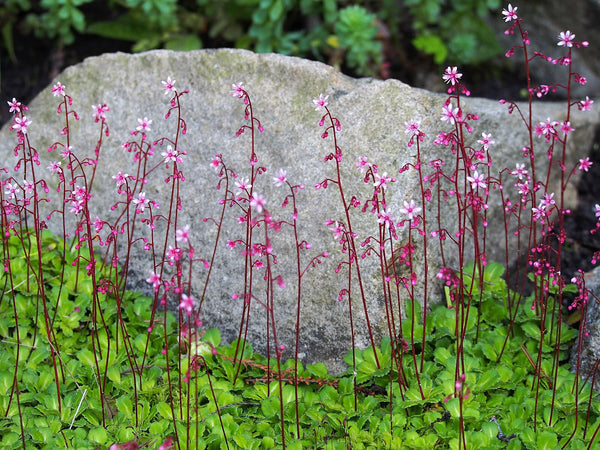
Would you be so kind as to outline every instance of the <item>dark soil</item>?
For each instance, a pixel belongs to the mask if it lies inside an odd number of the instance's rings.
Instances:
[[[75,44],[62,48],[55,48],[49,42],[38,39],[15,39],[15,51],[19,61],[13,63],[3,52],[0,62],[0,127],[11,119],[6,102],[14,98],[27,105],[38,93],[47,88],[51,81],[65,68],[83,61],[87,57],[116,51],[129,52],[132,43],[122,41],[101,39],[95,36],[79,35]],[[589,173],[583,175],[578,186],[580,204],[565,221],[567,236],[565,251],[562,258],[562,273],[568,280],[580,269],[587,271],[592,269],[591,259],[594,252],[600,250],[600,238],[596,235],[591,235],[589,231],[595,227],[594,205],[600,202],[600,184],[593,181],[600,179],[600,129],[589,152],[590,158],[594,163]],[[475,74],[484,72],[488,74],[478,79],[470,76],[472,84],[471,91],[474,96],[511,99],[517,100],[524,83],[523,77],[505,68],[481,71],[466,67],[460,69],[464,73]],[[437,69],[428,58],[417,55],[411,55],[411,63],[408,68],[402,64],[389,67],[389,76],[405,82],[411,85],[436,90],[443,89]],[[438,80],[437,85],[430,80]]]

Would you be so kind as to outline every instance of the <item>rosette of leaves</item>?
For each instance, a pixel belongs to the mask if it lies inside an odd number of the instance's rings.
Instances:
[[[345,51],[345,60],[349,67],[362,74],[367,74],[374,75],[372,67],[373,64],[379,65],[382,60],[382,44],[376,39],[377,35],[376,15],[369,13],[365,8],[355,5],[342,9],[339,13],[338,20],[335,25],[335,32],[340,48]]]

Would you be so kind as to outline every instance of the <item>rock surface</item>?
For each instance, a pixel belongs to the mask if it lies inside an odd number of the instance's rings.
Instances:
[[[385,193],[393,215],[400,220],[403,201],[420,200],[420,188],[414,170],[398,175],[398,169],[416,158],[415,147],[406,147],[405,122],[415,119],[427,135],[422,147],[424,161],[450,157],[450,148],[432,145],[438,131],[449,130],[447,123],[440,122],[441,109],[446,97],[410,87],[395,80],[352,79],[323,64],[279,55],[258,55],[247,51],[223,49],[183,53],[156,51],[135,55],[109,54],[89,59],[64,71],[57,79],[65,85],[82,120],[71,122],[73,151],[91,157],[100,131],[89,105],[107,102],[110,136],[104,139],[91,202],[92,215],[115,219],[109,208],[118,200],[113,175],[132,170],[131,156],[120,145],[132,139],[129,133],[138,126],[138,117],[152,119],[150,140],[174,136],[174,118],[163,120],[169,106],[169,97],[163,95],[161,81],[170,75],[179,90],[190,89],[190,93],[182,97],[182,111],[188,130],[178,144],[187,152],[182,167],[186,178],[181,191],[183,206],[178,219],[179,227],[189,223],[196,256],[209,259],[217,230],[202,218],[219,215],[217,176],[208,164],[216,153],[222,153],[227,165],[244,178],[249,177],[250,137],[248,132],[236,138],[236,132],[244,123],[244,104],[230,93],[231,83],[242,81],[250,94],[255,116],[260,119],[265,131],[256,135],[257,162],[269,171],[255,182],[255,190],[265,195],[273,217],[290,219],[291,211],[279,207],[287,192],[272,185],[272,179],[282,167],[291,183],[307,186],[298,195],[299,238],[308,240],[312,248],[301,256],[303,268],[317,254],[327,251],[331,256],[303,277],[300,335],[300,349],[304,362],[324,361],[333,371],[343,370],[342,358],[350,347],[348,303],[336,300],[347,279],[345,269],[336,275],[333,270],[344,258],[325,220],[341,220],[339,194],[332,188],[317,190],[313,187],[322,180],[334,177],[335,165],[323,157],[333,151],[331,139],[321,139],[320,114],[313,109],[311,100],[321,92],[329,96],[330,108],[342,125],[338,144],[343,151],[342,170],[346,193],[363,201],[373,196],[372,183],[365,184],[354,163],[362,156],[379,165],[379,170],[399,179]],[[231,250],[225,244],[228,239],[243,239],[244,228],[235,221],[237,213],[229,212],[202,313],[205,327],[218,327],[228,342],[237,336],[242,310],[242,302],[231,298],[242,290],[244,261],[238,248]],[[493,174],[522,160],[522,147],[527,144],[524,128],[516,114],[508,115],[505,106],[489,100],[463,97],[463,110],[480,115],[468,140],[475,145],[482,132],[493,133]],[[275,317],[279,343],[286,346],[284,358],[292,356],[296,316],[295,265],[291,230],[271,234],[278,263],[274,272],[283,276],[288,287],[275,290]],[[30,104],[28,136],[39,151],[43,168],[59,157],[44,150],[60,137],[63,121],[56,113],[58,101],[47,89]],[[361,262],[368,310],[377,340],[387,333],[385,307],[380,286],[378,260],[371,256]],[[576,131],[570,141],[568,168],[588,152],[599,115],[595,111],[570,117]],[[488,260],[504,261],[502,213],[497,192],[491,191],[488,237]],[[152,270],[150,258],[141,245],[132,247],[129,287],[151,293],[146,279]],[[256,350],[265,351],[265,309],[253,301],[248,338]],[[161,166],[145,190],[148,198],[167,208],[168,190],[163,180],[167,173]],[[369,346],[361,300],[354,294],[353,309],[357,346]],[[353,219],[359,242],[377,229],[375,215],[356,213]],[[10,156],[15,143],[14,133],[5,126],[0,134],[1,166],[14,167]],[[563,106],[545,102],[535,109],[535,123],[545,119],[564,120]],[[428,268],[433,287],[441,262],[438,243],[430,239]],[[196,297],[201,294],[205,272],[197,263],[191,287]],[[414,268],[421,287],[424,267],[418,244]],[[443,217],[449,229],[453,226],[453,215],[449,213]],[[60,221],[50,220],[49,227],[60,233]],[[448,265],[456,267],[456,255],[448,254]],[[439,286],[429,293],[432,300],[439,298]],[[155,156],[157,163],[164,148],[157,147]],[[397,245],[406,243],[405,228]],[[572,196],[567,198],[572,208],[577,200]],[[546,158],[539,158],[540,169]]]

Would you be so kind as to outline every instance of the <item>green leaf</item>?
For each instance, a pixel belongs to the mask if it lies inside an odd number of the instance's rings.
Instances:
[[[261,410],[266,418],[272,417],[280,412],[280,400],[276,397],[267,397],[261,404]]]
[[[521,325],[522,330],[523,330],[526,335],[537,340],[539,340],[541,335],[539,325],[533,322],[529,321],[522,324]]]
[[[433,56],[435,64],[442,64],[445,60],[448,54],[448,49],[441,39],[437,36],[433,35],[418,35],[412,42],[415,48]]]
[[[164,418],[170,420],[172,420],[172,411],[170,406],[165,402],[161,402],[156,405],[156,408],[159,414]]]
[[[96,427],[98,428],[93,428],[89,431],[88,436],[88,440],[93,443],[95,444],[104,445],[106,442],[108,438],[108,434],[106,430],[105,429],[101,427]]]
[[[128,419],[132,419],[133,417],[133,407],[131,399],[127,396],[123,395],[116,400],[116,405],[119,411],[124,413],[125,415]]]
[[[542,431],[537,433],[537,450],[555,450],[558,446],[558,439],[555,433],[548,431]]]
[[[202,48],[202,41],[196,35],[190,34],[180,35],[169,38],[164,44],[164,48],[171,50],[178,51],[188,51],[200,49]]]

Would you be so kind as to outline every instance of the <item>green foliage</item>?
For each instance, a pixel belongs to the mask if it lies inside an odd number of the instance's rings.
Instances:
[[[5,49],[14,61],[13,27],[24,16],[28,31],[41,39],[56,40],[60,46],[73,43],[77,33],[89,33],[106,38],[130,41],[134,52],[163,48],[184,51],[202,48],[207,40],[214,45],[251,49],[258,52],[273,52],[321,60],[337,67],[348,69],[358,75],[379,76],[385,58],[383,40],[394,46],[405,46],[406,37],[400,30],[412,29],[414,47],[433,56],[436,63],[475,64],[483,62],[500,53],[499,45],[484,19],[499,6],[499,0],[451,0],[406,0],[404,6],[392,0],[343,2],[338,0],[226,0],[217,2],[210,0],[183,1],[177,0],[112,0],[108,3],[97,0],[43,0],[38,5],[28,1],[7,0],[0,8],[0,23]],[[106,19],[98,17],[98,3],[106,13]],[[96,8],[84,8],[93,2]]]
[[[418,49],[433,56],[435,63],[441,64],[447,61],[453,64],[479,64],[494,57],[500,53],[501,49],[493,32],[484,20],[492,11],[496,11],[500,6],[500,0],[406,0],[405,3],[412,18],[412,25],[416,35],[412,44]]]
[[[100,295],[97,311],[102,311],[102,324],[91,321],[93,292],[70,281],[86,270],[72,264],[77,253],[67,248],[63,258],[64,242],[45,231],[41,244],[47,308],[58,345],[54,354],[48,340],[46,317],[37,299],[39,292],[30,271],[40,263],[33,237],[27,254],[16,235],[9,238],[14,291],[5,290],[0,305],[0,424],[2,449],[22,447],[19,415],[23,419],[26,446],[56,448],[66,445],[89,449],[133,441],[154,449],[177,431],[181,448],[273,448],[281,445],[281,413],[288,448],[313,448],[325,442],[332,448],[459,448],[459,420],[463,421],[468,448],[553,448],[564,445],[574,429],[571,444],[577,448],[587,445],[594,427],[583,428],[588,414],[590,425],[599,421],[600,405],[593,398],[589,412],[590,387],[580,388],[577,398],[571,390],[575,376],[565,367],[559,367],[554,378],[551,363],[555,352],[548,332],[542,340],[541,384],[536,384],[535,368],[527,358],[538,354],[541,335],[536,314],[529,308],[520,308],[509,336],[510,315],[502,266],[490,262],[481,278],[472,264],[464,268],[466,282],[474,275],[479,302],[471,311],[459,367],[465,374],[463,391],[455,392],[456,350],[455,311],[439,304],[428,315],[426,348],[416,349],[410,337],[422,335],[421,309],[408,309],[402,332],[410,348],[402,354],[385,338],[378,348],[356,349],[345,357],[350,369],[334,378],[322,363],[298,367],[298,410],[293,379],[294,361],[286,361],[279,370],[275,361],[255,353],[246,342],[240,368],[233,360],[238,343],[222,344],[218,329],[206,330],[191,352],[178,345],[177,319],[169,312],[150,334],[147,327],[152,317],[152,299],[128,291],[118,306],[112,294]],[[578,333],[565,325],[561,331],[561,352],[565,352]],[[505,435],[517,434],[508,444],[499,440],[497,425],[489,420],[495,416]],[[418,360],[424,351],[424,367],[417,372],[411,349]],[[144,367],[138,372],[131,363],[144,358]],[[53,358],[58,364],[58,383],[53,367]],[[302,433],[296,437],[296,419]]]
[[[42,0],[40,4],[44,11],[40,15],[32,12],[26,16],[26,23],[38,38],[43,38],[55,39],[61,44],[73,44],[75,37],[74,32],[83,32],[86,26],[86,21],[84,13],[78,8],[85,4],[90,3],[95,0]]]

